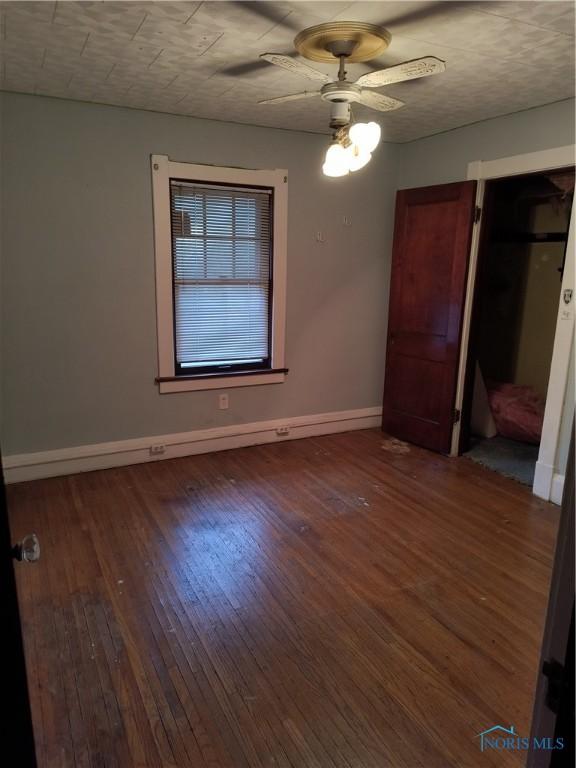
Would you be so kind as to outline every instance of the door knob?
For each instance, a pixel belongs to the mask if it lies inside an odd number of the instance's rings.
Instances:
[[[22,541],[13,546],[12,551],[13,558],[19,561],[32,562],[38,561],[40,557],[40,543],[37,534],[33,533],[25,536]]]

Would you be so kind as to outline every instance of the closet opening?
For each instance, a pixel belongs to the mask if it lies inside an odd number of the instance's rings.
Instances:
[[[462,414],[460,450],[465,456],[526,485],[532,486],[539,449],[554,342],[574,189],[574,167],[487,181],[472,315]]]

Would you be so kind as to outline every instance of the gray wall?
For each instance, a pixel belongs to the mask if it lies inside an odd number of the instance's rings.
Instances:
[[[404,145],[381,145],[367,170],[343,180],[328,180],[321,176],[320,163],[326,137],[14,94],[1,94],[3,228],[2,305],[3,421],[1,435],[4,453],[10,454],[185,431],[197,428],[380,405],[382,390],[394,197],[396,189],[464,179],[469,160],[494,158],[574,143],[573,102],[564,102],[485,122]],[[286,167],[290,173],[287,361],[290,371],[286,384],[230,389],[230,410],[217,411],[217,391],[159,395],[153,378],[157,374],[152,213],[149,154],[167,154],[176,160],[253,167]],[[326,244],[315,243],[316,231],[325,232]],[[343,227],[342,216],[352,217],[352,228]]]
[[[319,168],[328,137],[30,96],[2,94],[4,228],[2,232],[4,256],[2,310],[3,408],[2,445],[5,455],[281,417],[376,406],[382,400],[390,248],[398,146],[383,144],[366,171],[344,180],[324,179]],[[174,160],[251,167],[289,169],[289,203],[287,363],[290,369],[286,384],[230,389],[230,410],[217,411],[217,391],[159,395],[154,379],[157,374],[152,209],[149,154],[167,154]],[[318,245],[314,235],[321,229],[327,242]],[[352,227],[343,227],[342,217],[352,217]]]
[[[427,138],[401,145],[401,189],[457,181],[467,179],[467,163],[478,160],[490,160],[574,144],[575,100],[568,100],[485,121]]]

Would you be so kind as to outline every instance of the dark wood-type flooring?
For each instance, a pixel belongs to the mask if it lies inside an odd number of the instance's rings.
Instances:
[[[520,736],[528,733],[559,510],[533,497],[527,489],[465,459],[450,459],[391,442],[377,430],[367,430],[20,484],[8,487],[13,536],[37,531],[43,549],[40,563],[16,567],[39,766],[242,768],[457,768],[523,765],[523,755],[505,752],[480,752],[477,733],[495,724],[514,725]]]

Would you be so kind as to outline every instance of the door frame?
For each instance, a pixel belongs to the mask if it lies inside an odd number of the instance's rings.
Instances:
[[[558,733],[564,724],[561,712],[554,713],[546,701],[550,680],[546,677],[543,665],[545,661],[557,661],[563,665],[569,691],[574,682],[567,668],[567,658],[574,652],[569,642],[572,613],[574,609],[574,589],[575,585],[574,564],[575,543],[574,536],[575,507],[574,466],[574,438],[572,436],[566,471],[566,481],[559,526],[545,623],[540,654],[533,710],[530,743],[554,735],[566,737],[566,733]],[[531,749],[527,761],[527,768],[547,768],[551,765],[563,765],[562,759],[552,759],[554,752]],[[558,752],[554,757],[561,758],[562,753]],[[567,703],[561,701],[560,710]]]
[[[574,289],[574,259],[570,256],[576,245],[576,219],[573,201],[567,245],[567,255],[560,294],[549,382],[547,392],[541,443],[534,478],[533,493],[544,499],[560,503],[564,477],[555,470],[564,400],[574,394],[567,392],[570,362],[570,353],[574,336],[574,296],[568,306],[563,301],[564,290]],[[575,165],[575,145],[561,147],[487,161],[475,161],[468,164],[467,179],[477,181],[476,205],[482,212],[486,186],[486,181],[567,167]],[[483,220],[482,213],[473,227],[463,318],[456,395],[455,408],[461,412],[464,398],[474,295],[477,277],[480,243]],[[457,456],[460,439],[461,421],[455,424],[453,429],[450,456]]]

